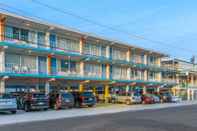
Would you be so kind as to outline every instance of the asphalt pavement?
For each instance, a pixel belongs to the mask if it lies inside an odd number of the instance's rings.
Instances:
[[[197,131],[197,105],[191,105],[193,106],[174,107],[162,109],[155,109],[136,111],[129,111],[118,113],[111,114],[107,114],[92,116],[87,116],[70,118],[66,118],[54,120],[41,121],[33,122],[20,123],[16,124],[0,126],[0,131]]]

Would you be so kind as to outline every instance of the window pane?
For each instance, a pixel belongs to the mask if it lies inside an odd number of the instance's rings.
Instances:
[[[26,41],[28,41],[28,30],[22,29],[21,30],[21,40]]]
[[[13,27],[13,37],[14,39],[18,39],[19,41],[20,37],[20,32],[19,28]]]

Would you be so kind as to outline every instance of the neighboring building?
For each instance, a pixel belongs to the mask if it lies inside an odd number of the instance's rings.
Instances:
[[[109,97],[110,89],[114,87],[117,87],[129,90],[130,89],[140,88],[142,92],[146,92],[149,87],[156,89],[164,85],[172,84],[172,82],[162,80],[161,73],[167,70],[161,67],[161,58],[166,57],[166,55],[158,52],[141,48],[120,42],[107,39],[89,34],[82,33],[78,31],[60,26],[50,24],[11,14],[0,14],[0,84],[0,92],[14,92],[35,89],[48,93],[50,90],[59,89],[69,89],[82,91],[85,90],[92,90],[96,92],[102,92],[105,98]]]
[[[167,60],[163,60],[162,63],[163,66],[174,68],[175,71],[176,69],[176,72],[172,73],[163,73],[163,79],[169,79],[178,83],[178,85],[173,88],[173,91],[175,95],[177,95],[181,96],[185,99],[192,100],[197,99],[197,64],[196,64],[182,60],[178,59],[171,59]]]

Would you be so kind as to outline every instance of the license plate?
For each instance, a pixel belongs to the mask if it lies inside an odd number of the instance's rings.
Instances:
[[[94,100],[91,98],[89,98],[89,100]]]
[[[65,102],[70,102],[70,100],[68,99],[66,99]]]
[[[37,104],[39,105],[43,105],[45,103],[41,102],[39,103]]]

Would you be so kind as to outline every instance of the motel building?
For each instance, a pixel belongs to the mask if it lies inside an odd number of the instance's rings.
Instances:
[[[79,31],[40,21],[38,21],[28,18],[7,13],[0,14],[0,93],[9,92],[16,92],[36,90],[47,93],[53,90],[73,90],[81,92],[88,90],[93,91],[101,99],[106,100],[110,97],[110,93],[114,90],[127,91],[138,91],[139,93],[156,92],[170,88],[177,84],[176,82],[166,79],[162,79],[162,73],[165,72],[173,73],[173,70],[161,66],[161,58],[168,56],[162,53],[137,47],[122,42],[110,40],[105,38],[90,34],[83,33]]]

